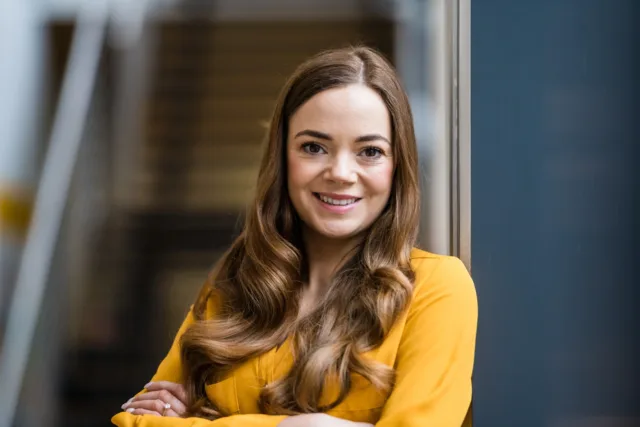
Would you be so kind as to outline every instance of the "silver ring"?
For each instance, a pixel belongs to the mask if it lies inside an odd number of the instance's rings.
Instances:
[[[171,409],[171,404],[169,403],[164,403],[164,409],[162,413],[162,416],[165,416],[166,412],[170,409]]]

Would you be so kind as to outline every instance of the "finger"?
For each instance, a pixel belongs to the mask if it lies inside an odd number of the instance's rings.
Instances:
[[[144,414],[160,416],[165,417],[172,417],[181,418],[181,416],[171,409],[164,411],[164,415],[155,411],[152,411],[140,408],[130,408],[125,412],[133,413],[131,414],[138,415],[144,415]]]
[[[149,415],[162,416],[161,414],[154,411],[152,411],[140,408],[129,408],[126,412],[130,413],[134,415]]]
[[[131,398],[120,407],[124,410],[126,410],[129,404],[134,400],[135,396]]]
[[[129,405],[133,402],[136,402],[148,400],[158,400],[164,403],[170,404],[172,409],[177,413],[181,414],[186,411],[186,406],[177,398],[167,390],[161,390],[159,391],[154,391],[145,393],[137,396],[133,398]],[[126,409],[128,406],[126,405],[122,408]]]
[[[163,416],[166,417],[174,417],[181,418],[181,415],[177,413],[172,409],[168,409]]]
[[[132,409],[136,410],[139,409],[143,409],[149,411],[155,412],[161,416],[165,410],[165,402],[155,399],[157,400],[148,400],[132,401],[128,406],[126,410],[128,411]]]
[[[164,389],[169,391],[182,402],[186,404],[187,400],[187,394],[185,389],[183,385],[177,383],[166,381],[159,381],[155,382],[151,382],[145,385],[145,388],[149,391],[156,391]]]

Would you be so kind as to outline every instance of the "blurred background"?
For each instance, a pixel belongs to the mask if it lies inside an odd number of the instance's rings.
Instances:
[[[412,104],[419,147],[423,190],[420,245],[427,250],[459,256],[472,271],[478,292],[480,309],[473,406],[474,426],[640,427],[640,340],[637,267],[640,257],[639,95],[640,3],[634,0],[94,0],[4,0],[0,5],[0,427],[108,426],[110,417],[152,377],[208,271],[239,230],[244,208],[251,198],[266,126],[280,88],[298,63],[323,49],[363,43],[381,50],[399,69]]]

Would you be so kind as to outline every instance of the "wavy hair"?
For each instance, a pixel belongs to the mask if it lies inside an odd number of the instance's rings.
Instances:
[[[193,309],[196,320],[181,337],[181,356],[184,370],[183,376],[190,401],[189,414],[212,419],[226,415],[207,399],[204,386],[221,379],[236,366],[277,346],[290,336],[294,358],[293,366],[288,374],[264,386],[260,395],[260,409],[267,414],[296,414],[328,411],[342,402],[350,390],[352,374],[359,374],[380,390],[388,391],[393,387],[394,373],[392,368],[364,357],[363,353],[378,347],[410,300],[414,279],[410,264],[410,252],[415,242],[419,215],[419,191],[416,144],[409,102],[392,66],[377,51],[364,47],[350,47],[320,53],[300,65],[284,86],[273,111],[257,182],[255,197],[247,212],[242,232],[216,265],[200,292]],[[304,247],[301,240],[301,223],[287,192],[286,148],[289,118],[310,98],[322,91],[351,84],[364,84],[378,93],[384,101],[391,117],[394,173],[390,198],[384,210],[367,231],[365,236],[333,278],[327,295],[310,313],[298,320],[299,298],[307,267]],[[328,405],[321,406],[321,396],[327,379],[335,379],[339,385],[338,397]],[[215,318],[206,320],[207,304],[214,300],[219,302]]]

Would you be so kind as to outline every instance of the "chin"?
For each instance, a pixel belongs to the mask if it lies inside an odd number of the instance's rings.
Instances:
[[[328,232],[320,232],[321,235],[327,238],[333,239],[336,240],[346,240],[351,238],[358,234],[354,232],[349,233],[349,232],[342,233]]]
[[[352,238],[356,236],[361,232],[360,228],[356,227],[330,227],[322,225],[318,227],[314,227],[317,233],[325,237],[338,240],[348,239]]]

